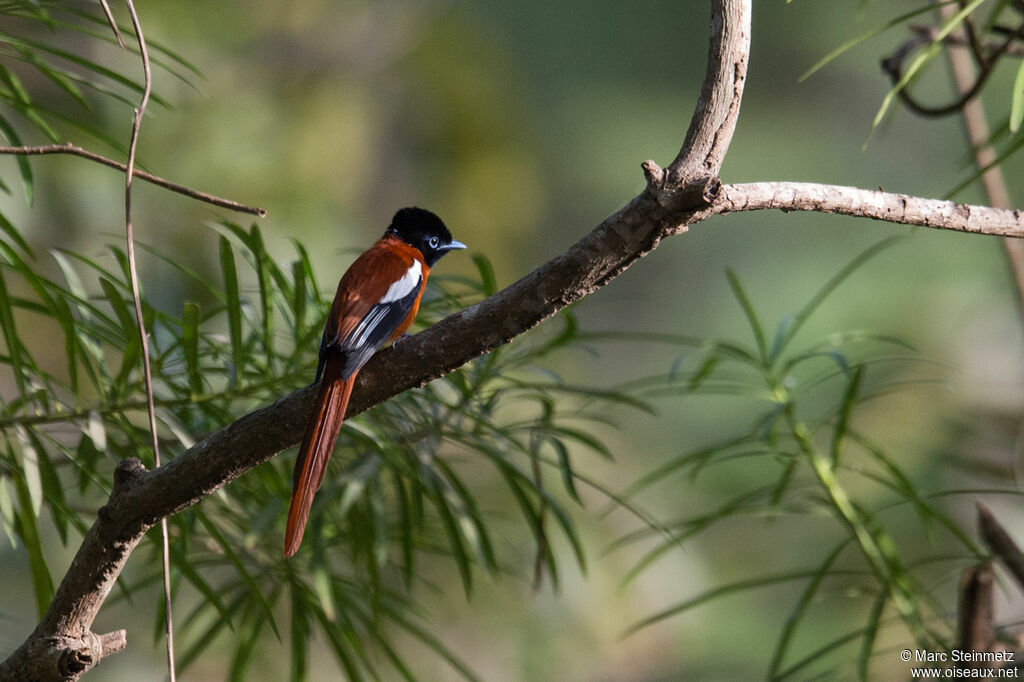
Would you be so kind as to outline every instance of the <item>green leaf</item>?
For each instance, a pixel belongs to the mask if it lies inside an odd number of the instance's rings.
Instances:
[[[879,447],[857,432],[850,429],[848,435],[849,439],[858,444],[871,457],[882,465],[888,476],[867,476],[873,480],[880,483],[899,495],[906,502],[912,504],[923,524],[927,525],[930,520],[936,521],[960,541],[966,550],[970,552],[979,562],[986,554],[960,525],[946,514],[928,503],[913,483],[891,457]]]
[[[815,573],[809,570],[789,573],[772,574],[734,582],[703,592],[690,599],[662,610],[635,623],[626,629],[624,636],[628,636],[644,628],[666,619],[680,614],[707,602],[729,595],[757,588],[814,577]]]
[[[182,321],[182,341],[189,382],[191,397],[195,399],[201,396],[204,390],[199,357],[199,342],[200,334],[199,327],[200,313],[198,304],[187,301],[184,305]]]
[[[83,96],[81,91],[75,84],[73,79],[67,74],[49,64],[36,53],[24,46],[20,46],[16,48],[21,55],[23,60],[31,64],[45,77],[58,88],[63,91],[84,108],[88,108],[88,103]]]
[[[945,38],[954,30],[963,23],[964,19],[987,0],[972,0],[947,19],[928,45],[916,55],[904,71],[900,80],[889,89],[873,121],[872,128],[877,128],[885,116],[899,92],[906,88],[923,70],[926,65],[940,53]]]
[[[392,616],[402,628],[418,639],[449,663],[463,678],[472,682],[476,682],[480,679],[475,674],[466,664],[459,659],[432,634],[429,629],[421,627],[408,618],[405,613],[399,611],[392,614]]]
[[[739,447],[746,447],[757,441],[751,435],[743,435],[713,444],[709,446],[687,452],[677,457],[673,457],[626,488],[620,495],[623,499],[632,497],[641,491],[654,484],[664,480],[675,471],[694,465],[699,465],[703,462]]]
[[[22,362],[22,345],[17,333],[11,301],[3,273],[4,268],[0,267],[0,326],[11,363],[11,367],[20,396],[27,397],[24,368]]]
[[[274,365],[274,319],[273,304],[272,265],[271,260],[267,252],[258,226],[253,224],[250,231],[246,236],[246,244],[252,252],[255,263],[261,307],[261,341],[266,351],[266,367],[270,370]]]
[[[264,612],[260,611],[250,617],[249,613],[252,608],[251,601],[242,612],[242,622],[238,629],[238,643],[231,662],[230,673],[230,681],[235,682],[245,682],[248,678],[248,672],[255,658],[254,654],[266,617]]]
[[[113,282],[109,278],[100,276],[99,280],[105,296],[113,311],[120,325],[120,329],[126,341],[136,336],[136,325],[134,313],[129,311],[124,299],[122,293]]]
[[[61,7],[62,11],[74,16],[87,20],[101,27],[103,33],[98,33],[86,30],[79,24],[60,21],[54,21],[55,26],[76,31],[93,38],[99,39],[113,45],[117,42],[110,34],[109,24],[105,16],[96,16],[91,11],[78,9],[74,6],[69,5]],[[161,42],[147,37],[146,42],[151,52],[163,55],[202,79],[203,75],[198,68]],[[187,83],[187,79],[177,71],[171,68],[162,61],[151,55],[152,61]],[[129,26],[119,26],[120,33],[128,35],[133,34],[133,28]],[[130,44],[128,48],[133,54],[138,55],[138,48]]]
[[[307,676],[307,665],[308,643],[311,633],[309,618],[309,610],[298,584],[293,582],[291,586],[291,627],[289,639],[291,655],[291,680],[305,680]]]
[[[1008,158],[1024,146],[1024,135],[1017,135],[1011,144],[1001,151],[992,162],[980,168],[976,168],[965,180],[947,192],[945,198],[948,199],[959,193],[964,189],[982,177],[988,170],[1001,164]]]
[[[764,331],[753,306],[734,271],[727,269],[726,273],[729,284],[734,296],[740,304],[751,328],[755,339],[757,349],[762,360],[768,359],[768,350]]]
[[[398,503],[398,524],[402,553],[402,573],[406,590],[410,589],[414,579],[415,554],[414,550],[415,544],[414,534],[416,525],[416,521],[412,512],[412,503],[408,496],[418,494],[414,492],[407,492],[403,477],[398,471],[392,470],[391,476],[394,495]]]
[[[245,352],[242,336],[242,316],[240,292],[233,248],[227,238],[221,234],[219,241],[219,248],[221,268],[224,279],[230,343],[232,356],[233,370],[231,374],[231,385],[236,387],[244,370]]]
[[[888,593],[884,590],[879,592],[874,602],[868,618],[868,623],[865,628],[861,647],[857,657],[858,679],[865,682],[869,681],[870,662],[881,619],[888,600]]]
[[[201,593],[205,600],[215,607],[221,619],[234,629],[231,615],[221,597],[221,592],[200,575],[194,563],[181,553],[172,552],[171,556],[175,567],[187,581]],[[161,617],[160,622],[164,622]]]
[[[43,495],[51,514],[55,526],[63,544],[67,544],[67,531],[69,519],[73,518],[73,515],[68,509],[63,487],[58,474],[56,468],[35,433],[29,431],[29,437],[32,442],[37,455],[38,469]]]
[[[301,243],[293,239],[291,241],[299,256],[299,262],[301,263],[303,272],[309,283],[308,291],[311,293],[315,304],[319,305],[323,303],[321,295],[307,250]]]
[[[853,39],[846,41],[830,52],[799,77],[798,82],[802,82],[846,52],[865,41],[874,37],[919,15],[933,11],[937,8],[956,0],[947,0],[943,2],[932,3],[898,16],[883,24]]]
[[[1009,130],[1014,133],[1018,132],[1024,119],[1024,59],[1018,67],[1013,86],[1011,101],[1011,108],[1009,120]]]
[[[292,279],[294,291],[292,303],[294,317],[293,324],[294,336],[297,346],[299,346],[306,323],[307,297],[305,269],[302,261],[293,261],[292,266]]]
[[[7,481],[7,477],[0,477],[0,522],[2,522],[3,528],[12,548],[17,549],[16,532],[16,514]]]
[[[350,643],[346,641],[344,636],[337,624],[327,619],[324,613],[316,608],[313,612],[327,636],[329,644],[350,682],[358,682],[362,680],[363,676],[354,659]]]
[[[497,567],[497,562],[486,526],[483,520],[479,509],[470,491],[447,463],[439,459],[434,464],[444,475],[444,479],[450,485],[450,489],[457,497],[461,504],[453,508],[460,527],[462,536],[470,546],[479,564],[493,571]]]
[[[583,503],[576,488],[575,481],[575,475],[571,464],[570,455],[567,448],[563,442],[555,437],[547,440],[555,450],[564,486],[567,493],[571,496],[574,501],[583,506]]]
[[[247,587],[250,601],[254,598],[263,607],[264,615],[276,636],[280,639],[280,634],[274,617],[272,605],[264,595],[264,591],[246,567],[240,555],[236,552],[232,542],[225,536],[214,522],[200,510],[195,512],[199,521],[217,544],[226,557],[234,567],[237,573]]]
[[[144,84],[121,74],[90,59],[85,58],[68,51],[37,41],[26,39],[13,39],[9,34],[4,40],[20,45],[42,51],[82,67],[92,72],[139,94],[143,92]],[[169,102],[158,94],[151,92],[151,100],[155,103],[166,108],[170,108]],[[56,142],[59,139],[54,132],[52,136],[48,135],[52,141]],[[26,100],[25,105],[30,107],[30,103]],[[39,119],[43,126],[47,125]]]
[[[21,235],[15,226],[0,212],[0,228],[29,258],[34,260],[35,256],[28,243]]]
[[[498,290],[496,278],[493,267],[489,260],[482,254],[473,254],[472,259],[473,263],[477,269],[480,280],[481,289],[484,296],[489,297],[495,294]]]
[[[785,328],[781,340],[776,342],[773,349],[773,361],[779,357],[803,325],[831,293],[860,267],[879,253],[906,238],[898,235],[882,240],[865,249],[830,278],[792,318],[792,323]]]
[[[20,534],[28,555],[37,607],[37,614],[39,618],[43,617],[52,599],[54,591],[53,585],[44,554],[37,523],[37,514],[33,512],[34,502],[25,476],[19,472],[13,479],[17,492],[20,523]]]
[[[864,365],[859,365],[854,370],[848,382],[840,405],[832,435],[830,449],[830,455],[834,465],[838,466],[843,442],[847,432],[850,416],[857,399],[857,394],[864,372]]]
[[[788,618],[774,650],[767,677],[770,680],[776,680],[797,627],[802,620],[824,580],[829,574],[832,565],[851,540],[847,539],[837,545],[827,556],[825,560],[815,571],[811,572],[811,580],[801,594]]]
[[[435,509],[438,511],[446,533],[451,553],[456,562],[467,599],[472,593],[472,576],[470,562],[456,516],[441,489],[443,484],[435,476],[429,485],[429,494],[433,501]]]
[[[31,511],[34,517],[40,516],[43,504],[43,497],[42,480],[39,468],[40,453],[36,450],[35,443],[30,439],[28,430],[19,423],[14,429],[19,443],[21,456],[21,471],[31,503]]]
[[[828,654],[863,636],[863,629],[858,629],[854,631],[841,636],[830,641],[824,645],[816,649],[794,664],[779,673],[773,680],[785,680],[809,665],[824,658]]]

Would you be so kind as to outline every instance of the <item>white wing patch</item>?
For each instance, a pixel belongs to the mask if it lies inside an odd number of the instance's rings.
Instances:
[[[365,346],[368,342],[371,334],[383,318],[387,315],[388,311],[387,307],[375,307],[367,316],[362,319],[354,330],[352,335],[355,339],[353,345],[357,348]]]
[[[413,258],[413,263],[402,277],[393,283],[378,303],[383,304],[394,302],[402,299],[409,295],[419,285],[422,278],[422,269],[419,260]]]

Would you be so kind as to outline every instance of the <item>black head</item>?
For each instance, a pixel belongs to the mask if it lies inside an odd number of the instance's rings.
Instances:
[[[417,207],[409,207],[398,210],[386,232],[395,235],[410,245],[420,250],[428,266],[432,265],[450,250],[465,249],[466,245],[452,239],[450,232],[440,218],[432,212]]]

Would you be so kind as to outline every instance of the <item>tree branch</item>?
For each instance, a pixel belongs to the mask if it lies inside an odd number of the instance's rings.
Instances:
[[[705,210],[706,214],[722,214],[730,212],[775,209],[786,211],[809,211],[840,214],[902,224],[957,231],[1019,238],[1024,237],[1024,212],[938,200],[850,187],[810,183],[786,182],[766,182],[722,185],[712,206]]]
[[[185,187],[133,167],[132,176],[199,201],[235,211],[262,217],[266,216],[266,209],[250,206]],[[26,156],[60,154],[78,156],[127,173],[127,165],[89,151],[70,143],[62,145],[28,146],[0,146],[0,155],[13,155]]]

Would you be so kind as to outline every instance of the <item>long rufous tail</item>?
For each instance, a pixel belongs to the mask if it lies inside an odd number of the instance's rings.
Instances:
[[[293,476],[293,490],[287,520],[284,556],[289,557],[296,552],[301,542],[315,493],[321,485],[332,451],[343,421],[355,379],[355,373],[346,380],[331,380],[333,365],[329,360],[316,403],[299,449]]]

